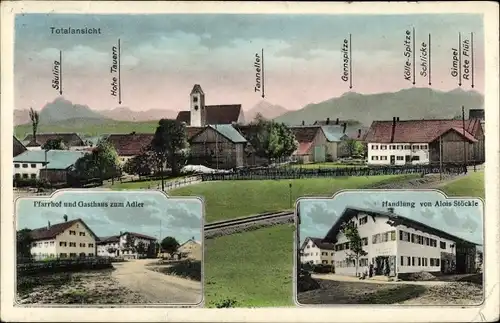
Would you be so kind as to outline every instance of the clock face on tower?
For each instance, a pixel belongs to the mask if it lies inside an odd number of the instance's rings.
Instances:
[[[198,107],[199,109],[198,105],[195,105],[194,107],[195,111],[198,111]]]

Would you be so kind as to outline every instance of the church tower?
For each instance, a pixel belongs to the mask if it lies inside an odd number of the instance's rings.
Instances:
[[[205,97],[204,92],[199,84],[195,84],[190,94],[190,126],[201,127],[206,125],[206,118]]]

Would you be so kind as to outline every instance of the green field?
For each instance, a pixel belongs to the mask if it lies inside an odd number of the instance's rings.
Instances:
[[[472,173],[464,177],[454,181],[440,188],[444,192],[449,196],[457,196],[476,197],[485,198],[485,190],[484,171],[477,171],[479,172]]]
[[[293,262],[293,235],[294,229],[293,225],[278,225],[272,227],[206,240],[205,245],[206,249],[205,258],[205,304],[210,307],[221,306],[226,299],[235,302],[232,307],[258,307],[293,306],[293,286],[292,282]]]
[[[142,133],[154,133],[159,121],[132,122],[124,121],[107,120],[99,123],[93,121],[79,120],[66,120],[58,124],[47,124],[49,125],[40,124],[38,128],[38,133],[67,132],[75,132],[83,136],[98,136],[103,134],[120,133],[129,133],[133,132]],[[22,141],[27,135],[32,133],[31,124],[26,124],[22,125],[19,125],[14,128],[14,135]]]
[[[330,196],[342,189],[352,189],[399,180],[417,178],[419,174],[414,175],[396,175],[361,177],[312,178],[308,179],[284,180],[248,180],[205,182],[200,184],[187,186],[168,192],[174,196],[200,196],[204,198],[206,207],[205,220],[211,222],[273,211],[292,209],[296,199],[305,196]],[[292,188],[288,187],[291,182]]]
[[[105,188],[109,188],[115,190],[125,190],[148,189],[154,189],[161,188],[161,180],[151,180],[147,181],[147,180],[142,181],[135,181],[121,182],[117,181],[112,185],[109,181],[103,185]],[[179,177],[171,178],[163,180],[166,186],[168,182],[177,181],[182,181],[186,176],[181,176]]]

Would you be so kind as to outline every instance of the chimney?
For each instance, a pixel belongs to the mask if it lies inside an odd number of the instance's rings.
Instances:
[[[326,120],[326,125],[329,125],[330,123],[330,119],[328,116]]]
[[[343,123],[343,132],[345,135],[346,131],[347,123]]]
[[[194,235],[191,239],[194,241],[195,239]]]
[[[123,234],[122,230],[121,232],[120,230],[120,236],[124,235]]]
[[[48,221],[47,228],[47,230],[49,230],[51,226],[50,221]]]
[[[340,124],[339,123],[339,118],[337,118],[336,121],[336,125]]]
[[[398,118],[397,116],[396,121],[399,122],[400,120],[399,116]]]
[[[63,217],[65,223],[66,221],[67,223],[68,218],[69,217],[65,214]]]
[[[396,117],[393,117],[393,124],[397,123],[396,122]]]
[[[361,136],[361,134],[362,130],[360,129],[358,129],[358,133],[357,138],[360,138]]]
[[[306,125],[305,124],[305,121],[303,119],[302,121],[302,126]]]
[[[391,131],[391,135],[390,142],[393,143],[394,141],[395,130],[396,124],[396,117],[393,117],[392,127]]]

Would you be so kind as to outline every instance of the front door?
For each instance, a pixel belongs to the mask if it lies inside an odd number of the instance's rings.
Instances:
[[[390,158],[390,164],[393,165],[395,164],[395,155],[391,155]]]

